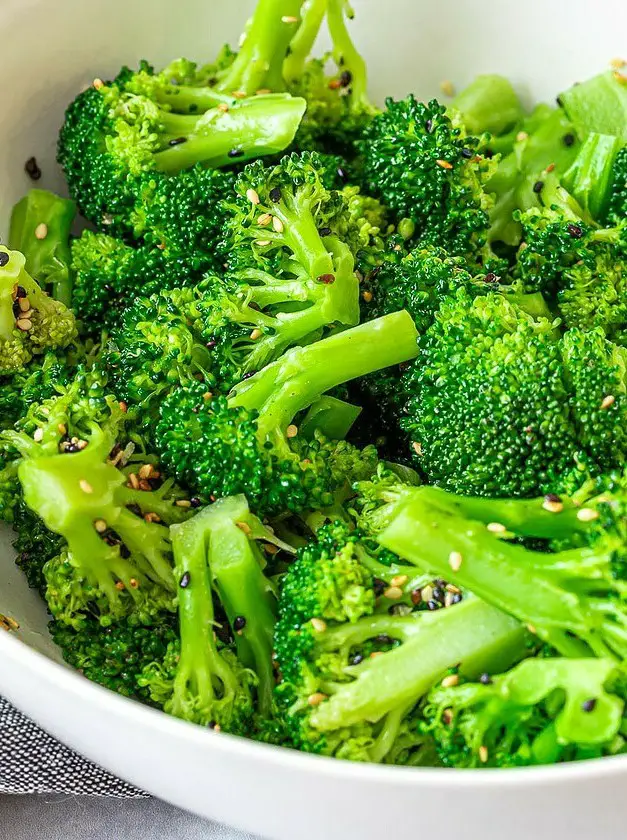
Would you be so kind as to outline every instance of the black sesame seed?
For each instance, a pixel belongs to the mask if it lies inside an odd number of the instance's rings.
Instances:
[[[20,305],[18,300],[15,300],[12,305],[13,315],[15,319],[18,319],[21,313]]]
[[[123,544],[120,544],[120,555],[123,559],[127,559],[130,557],[131,553],[127,546]]]
[[[338,167],[337,170],[337,174],[341,181],[346,181],[348,177],[346,172],[342,167]]]
[[[238,158],[243,156],[245,152],[241,149],[231,149],[228,153],[228,157],[233,159],[234,158]]]
[[[461,156],[466,159],[470,159],[473,155],[473,151],[471,149],[464,147],[461,152]]]
[[[544,500],[547,502],[552,503],[557,503],[561,502],[561,500],[560,496],[554,493],[549,493],[544,496]]]
[[[10,259],[10,258],[9,254],[3,251],[0,251],[0,267],[3,267],[7,265]]]
[[[282,196],[281,190],[279,187],[275,187],[270,190],[269,195],[271,201],[275,203],[280,201]]]
[[[364,656],[362,654],[358,653],[350,659],[350,664],[355,666],[359,664],[364,660]]]
[[[453,593],[451,600],[451,604],[457,604],[461,602],[462,600],[462,594],[460,593]]]
[[[318,230],[321,237],[325,237],[331,235],[332,232],[330,227],[324,227]]]
[[[183,144],[188,141],[186,137],[177,137],[179,138],[174,138],[169,141],[169,146],[173,147],[176,146]]]
[[[584,712],[592,712],[595,708],[597,704],[596,698],[590,698],[583,702],[581,707]]]
[[[434,600],[440,603],[444,603],[444,599],[445,595],[443,590],[436,586],[433,591],[433,600]]]
[[[200,507],[202,503],[200,499],[197,497],[192,497],[190,500],[190,505],[192,508],[196,508]]]
[[[569,147],[573,146],[576,140],[575,135],[571,133],[567,133],[563,138],[564,146],[565,144],[568,148]]]
[[[479,682],[484,685],[488,685],[492,684],[492,680],[489,674],[488,673],[484,673],[479,677]]]
[[[217,345],[217,341],[214,339],[212,339],[206,343],[206,346],[209,350]]]
[[[376,641],[381,644],[392,644],[393,640],[389,635],[385,634],[380,634],[375,637]]]
[[[191,575],[187,570],[180,579],[179,584],[180,588],[184,589],[188,588],[191,580]]]
[[[213,730],[217,725],[217,721],[213,720],[207,724],[207,728]]]
[[[373,589],[376,596],[381,595],[387,587],[385,582],[382,580],[374,577],[373,584]]]
[[[425,129],[428,134],[432,133],[433,129],[433,121],[430,119],[426,121],[425,125]]]
[[[494,158],[494,150],[490,148],[486,148],[483,153],[485,158],[490,159]]]
[[[563,101],[561,97],[559,96],[556,97],[556,102],[559,107],[563,107]]]
[[[494,272],[488,272],[485,276],[484,281],[487,283],[493,283],[498,282],[499,278]]]
[[[438,579],[434,579],[433,584],[436,587],[445,588],[447,585],[447,581],[441,578],[436,578]]]
[[[539,180],[539,181],[535,182],[533,186],[533,192],[537,194],[538,194],[542,191],[544,186],[544,182]]]
[[[427,604],[429,611],[433,611],[437,610],[441,606],[438,602],[434,600],[430,600]]]
[[[142,516],[142,512],[141,509],[138,504],[134,503],[133,503],[127,506],[128,510],[137,516]]]
[[[233,623],[233,629],[237,632],[242,631],[245,627],[247,622],[245,616],[235,616]]]
[[[351,84],[352,80],[352,73],[348,70],[344,70],[341,74],[339,79],[341,87],[346,88]]]
[[[26,289],[22,286],[18,285],[16,289],[16,297],[19,298],[25,298],[27,295]]]
[[[242,380],[245,380],[250,378],[255,375],[256,372],[255,371],[251,371],[246,373],[242,376]]]
[[[26,162],[24,166],[25,171],[30,178],[34,181],[40,180],[42,173],[40,168],[35,157],[30,157]]]
[[[579,239],[583,236],[583,228],[580,226],[572,223],[567,226],[567,230],[570,236],[574,238]]]

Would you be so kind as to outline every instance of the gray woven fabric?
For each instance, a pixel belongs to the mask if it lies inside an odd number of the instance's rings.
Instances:
[[[20,713],[0,696],[0,793],[13,794],[56,793],[131,798],[142,798],[148,795],[118,779],[61,744]]]

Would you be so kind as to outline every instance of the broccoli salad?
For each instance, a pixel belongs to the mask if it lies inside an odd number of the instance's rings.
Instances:
[[[309,753],[361,762],[458,768],[551,764],[627,752],[627,62],[615,60],[602,74],[560,93],[555,102],[526,108],[507,79],[485,74],[456,94],[422,102],[412,94],[379,107],[368,96],[367,67],[350,35],[351,9],[346,0],[259,0],[237,51],[227,46],[201,66],[180,57],[160,71],[145,61],[110,80],[96,79],[68,106],[57,144],[70,199],[33,187],[13,209],[7,245],[0,245],[0,517],[15,530],[17,564],[48,605],[51,634],[69,664],[104,687],[199,726]],[[320,29],[332,45],[328,55],[311,56]],[[24,168],[34,183],[43,173],[32,157]],[[16,630],[15,618],[1,615],[0,628]]]

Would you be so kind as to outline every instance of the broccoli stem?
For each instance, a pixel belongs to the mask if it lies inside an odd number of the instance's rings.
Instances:
[[[269,231],[266,237],[270,240],[278,240],[284,243],[294,254],[296,261],[306,268],[310,276],[314,279],[334,273],[333,261],[318,230],[311,206],[311,198],[307,190],[293,192],[282,189],[280,200],[269,205],[268,210],[280,220],[282,228],[280,234]]]
[[[366,323],[304,347],[292,348],[280,359],[272,363],[254,376],[238,384],[231,394],[230,405],[260,410],[258,428],[261,439],[265,439],[272,432],[278,430],[284,431],[299,411],[307,408],[323,394],[346,381],[359,378],[375,371],[410,360],[418,355],[417,334],[413,321],[407,312],[401,311]]]
[[[446,610],[395,619],[388,616],[385,633],[396,639],[399,635],[395,627],[405,624],[413,628],[403,644],[384,654],[347,669],[355,678],[352,682],[340,685],[334,693],[311,712],[311,726],[322,731],[333,730],[367,721],[376,722],[392,709],[418,701],[450,668],[458,666],[464,675],[476,677],[485,671],[491,672],[510,665],[525,653],[525,632],[519,622],[497,609],[477,599],[470,599]]]
[[[563,183],[585,211],[598,221],[603,221],[606,215],[614,180],[614,165],[618,154],[625,144],[625,140],[617,137],[595,133],[591,133],[587,136],[577,157],[563,177]]]
[[[178,594],[181,647],[179,661],[174,680],[172,697],[167,706],[167,711],[180,718],[191,720],[197,719],[194,707],[199,697],[203,703],[210,720],[215,699],[227,705],[232,703],[238,689],[237,677],[217,649],[214,637],[214,609],[209,569],[207,563],[206,535],[202,521],[198,522],[196,517],[183,524],[172,526],[171,533],[175,561],[174,578],[179,581],[187,579],[189,585],[179,586]]]
[[[607,71],[581,84],[575,85],[560,95],[559,99],[564,110],[575,126],[581,137],[591,132],[615,136],[627,140],[627,86],[617,79],[612,71]]]
[[[478,135],[486,132],[497,136],[502,135],[522,120],[524,115],[519,99],[510,82],[504,77],[492,73],[479,76],[453,99],[450,107],[460,113],[466,128],[470,134]]]
[[[252,158],[281,152],[292,142],[306,108],[306,100],[286,94],[268,94],[241,101],[238,105],[225,112],[217,108],[209,110],[199,118],[192,116],[169,114],[163,118],[166,142],[175,142],[155,155],[156,169],[171,175],[199,163],[215,168],[243,162]]]
[[[26,270],[35,277],[42,287],[50,286],[53,297],[69,307],[71,303],[73,282],[71,266],[70,234],[77,210],[75,203],[45,190],[34,189],[29,191],[25,197],[14,206],[11,217],[9,235],[9,248],[23,253],[26,259]],[[36,230],[45,224],[46,234],[43,238],[36,236]]]
[[[237,104],[237,99],[229,95],[218,92],[215,88],[207,87],[195,87],[187,85],[173,85],[164,89],[158,88],[154,94],[155,100],[161,105],[175,113],[201,114],[219,105],[226,105],[231,108]]]
[[[251,531],[248,522],[251,518],[245,496],[239,496],[218,501],[200,514],[209,536],[209,561],[210,573],[231,626],[235,632],[235,640],[239,658],[245,666],[253,669],[258,679],[257,692],[259,712],[265,716],[270,714],[275,680],[272,662],[273,634],[276,617],[276,597],[271,585],[261,569],[264,559],[251,534],[244,533]],[[257,521],[258,528],[272,540],[272,535]],[[246,623],[238,629],[238,620]]]
[[[300,12],[302,0],[259,0],[253,16],[247,29],[245,39],[236,58],[224,77],[217,86],[218,90],[230,93],[242,92],[252,96],[258,89],[283,90],[282,66],[291,40],[300,21]]]
[[[558,580],[538,569],[543,563],[543,555],[495,538],[483,524],[452,513],[443,517],[443,508],[429,505],[418,490],[405,496],[399,503],[396,513],[392,513],[385,528],[377,537],[379,543],[435,576],[446,576],[460,586],[524,621],[529,621],[537,628],[551,628],[542,630],[542,636],[565,656],[589,656],[589,648],[573,637],[568,631],[577,632],[584,638],[589,635],[584,608],[575,595],[568,596]],[[558,555],[545,555],[549,563],[564,561],[566,554],[584,564],[587,558],[599,555],[593,549],[578,549]],[[461,565],[453,571],[449,560],[453,551],[462,557]],[[422,536],[419,542],[414,538],[417,531]]]
[[[331,396],[326,395],[314,402],[300,426],[300,433],[306,438],[312,439],[317,430],[328,438],[334,440],[344,440],[348,433],[362,412],[362,408]]]
[[[283,63],[283,78],[288,85],[297,83],[304,73],[306,62],[314,45],[327,9],[327,0],[308,0],[303,5],[301,13],[302,17],[300,26],[289,44],[286,57]]]
[[[353,20],[354,13],[347,0],[328,0],[328,10],[327,19],[329,31],[333,45],[333,54],[335,62],[341,70],[350,73],[351,102],[371,109],[367,94],[367,68],[366,63],[356,48],[348,31],[345,15]]]

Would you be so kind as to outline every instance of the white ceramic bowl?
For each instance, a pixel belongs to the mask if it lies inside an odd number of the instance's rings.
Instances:
[[[173,719],[101,689],[60,664],[46,633],[46,613],[13,565],[9,533],[0,533],[0,612],[17,618],[21,628],[15,636],[0,632],[0,692],[57,737],[116,774],[183,808],[277,840],[369,840],[391,834],[398,840],[424,835],[446,840],[563,840],[623,840],[627,809],[622,797],[627,787],[627,757],[538,769],[463,772],[364,766],[306,756],[206,731]],[[57,188],[63,184],[54,162],[55,139],[66,103],[95,76],[107,77],[121,65],[145,57],[158,65],[178,55],[207,60],[227,37],[234,43],[252,0],[0,0],[0,233],[6,232],[9,208],[31,186],[22,168],[27,157],[36,155],[44,171],[43,186]],[[460,87],[478,73],[499,71],[511,77],[526,98],[552,97],[562,88],[601,69],[610,58],[627,53],[627,4],[622,0],[438,0],[356,0],[355,36],[369,62],[373,95],[438,95],[441,80],[451,79]]]

